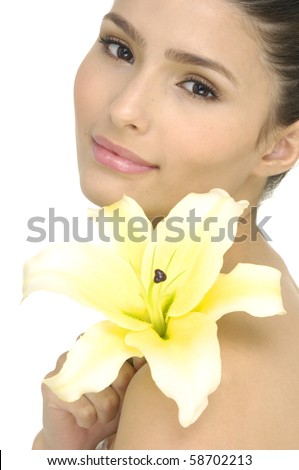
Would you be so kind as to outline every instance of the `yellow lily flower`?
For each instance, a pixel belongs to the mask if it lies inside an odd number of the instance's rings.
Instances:
[[[259,317],[284,313],[280,290],[280,272],[270,267],[246,264],[240,264],[229,274],[220,274],[224,254],[232,245],[237,228],[237,222],[229,227],[231,220],[237,220],[248,205],[246,201],[236,202],[223,190],[215,189],[206,194],[190,194],[177,204],[165,219],[153,230],[140,206],[132,199],[125,197],[119,202],[103,209],[106,217],[116,213],[127,221],[119,227],[118,238],[123,237],[124,241],[112,241],[109,245],[73,244],[52,245],[28,262],[24,271],[24,297],[37,290],[46,290],[65,294],[104,313],[108,320],[100,322],[90,328],[74,345],[69,352],[64,366],[56,376],[46,379],[45,383],[64,401],[75,401],[84,393],[101,391],[115,380],[124,361],[133,356],[145,357],[149,365],[153,380],[164,394],[176,401],[179,411],[179,422],[185,428],[196,421],[207,405],[209,395],[218,387],[221,377],[221,362],[216,321],[225,314],[236,311],[243,311]],[[143,235],[138,242],[130,233],[128,220],[133,218],[147,222],[143,226]],[[113,223],[111,219],[110,235]],[[191,219],[197,222],[191,225]]]

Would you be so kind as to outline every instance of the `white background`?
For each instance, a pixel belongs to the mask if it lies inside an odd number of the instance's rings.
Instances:
[[[41,425],[41,401],[39,388],[42,376],[53,367],[57,356],[69,347],[77,336],[100,317],[94,312],[87,312],[84,316],[75,304],[67,300],[58,300],[54,297],[38,294],[29,299],[20,307],[23,261],[42,248],[43,244],[31,244],[25,241],[28,235],[27,220],[34,216],[47,217],[49,207],[54,207],[57,215],[75,215],[90,205],[80,193],[76,164],[72,92],[74,75],[80,62],[97,37],[102,15],[110,9],[111,0],[56,0],[46,1],[30,0],[22,1],[7,0],[0,3],[0,38],[1,84],[0,88],[1,160],[1,325],[1,447],[16,447],[20,450],[30,448],[33,437]],[[272,238],[274,246],[284,258],[297,283],[299,283],[298,252],[298,218],[299,172],[298,167],[285,180],[272,198],[262,205],[261,216],[271,214],[272,218],[265,228]]]

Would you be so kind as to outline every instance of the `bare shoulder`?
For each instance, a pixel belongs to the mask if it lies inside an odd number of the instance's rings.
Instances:
[[[299,301],[298,290],[286,272],[283,277],[283,295],[288,313],[284,316],[261,319],[253,318],[243,313],[235,313],[226,316],[218,322],[218,334],[221,347],[222,363],[222,381],[215,393],[210,396],[208,406],[196,423],[184,430],[178,423],[176,404],[161,393],[152,380],[149,367],[145,366],[135,375],[129,386],[125,399],[119,427],[114,445],[114,449],[299,449]]]

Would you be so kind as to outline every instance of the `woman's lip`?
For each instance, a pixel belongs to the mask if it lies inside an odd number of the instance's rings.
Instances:
[[[99,163],[105,166],[123,173],[131,174],[147,172],[159,168],[155,165],[153,165],[143,160],[137,155],[130,151],[114,144],[107,139],[99,136],[93,137],[93,152],[95,160]]]

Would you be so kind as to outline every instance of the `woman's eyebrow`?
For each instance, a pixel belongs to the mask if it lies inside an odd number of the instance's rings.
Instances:
[[[110,12],[104,16],[102,20],[110,20],[113,22],[121,29],[137,44],[141,47],[143,48],[145,46],[146,42],[141,35],[135,28],[135,27],[121,16],[118,14],[111,12]]]
[[[184,64],[191,65],[199,66],[208,68],[224,76],[237,87],[238,83],[236,78],[228,69],[218,62],[205,57],[200,56],[183,51],[171,49],[168,49],[165,54],[166,58],[171,61],[173,61]]]
[[[228,69],[218,62],[213,60],[184,51],[172,49],[168,49],[165,53],[165,57],[169,60],[186,65],[192,65],[204,67],[208,68],[224,76],[237,87],[238,83],[236,78]],[[117,26],[121,29],[137,44],[142,48],[144,48],[146,44],[145,40],[135,27],[120,15],[112,12],[110,12],[104,16],[103,20],[111,20]]]

